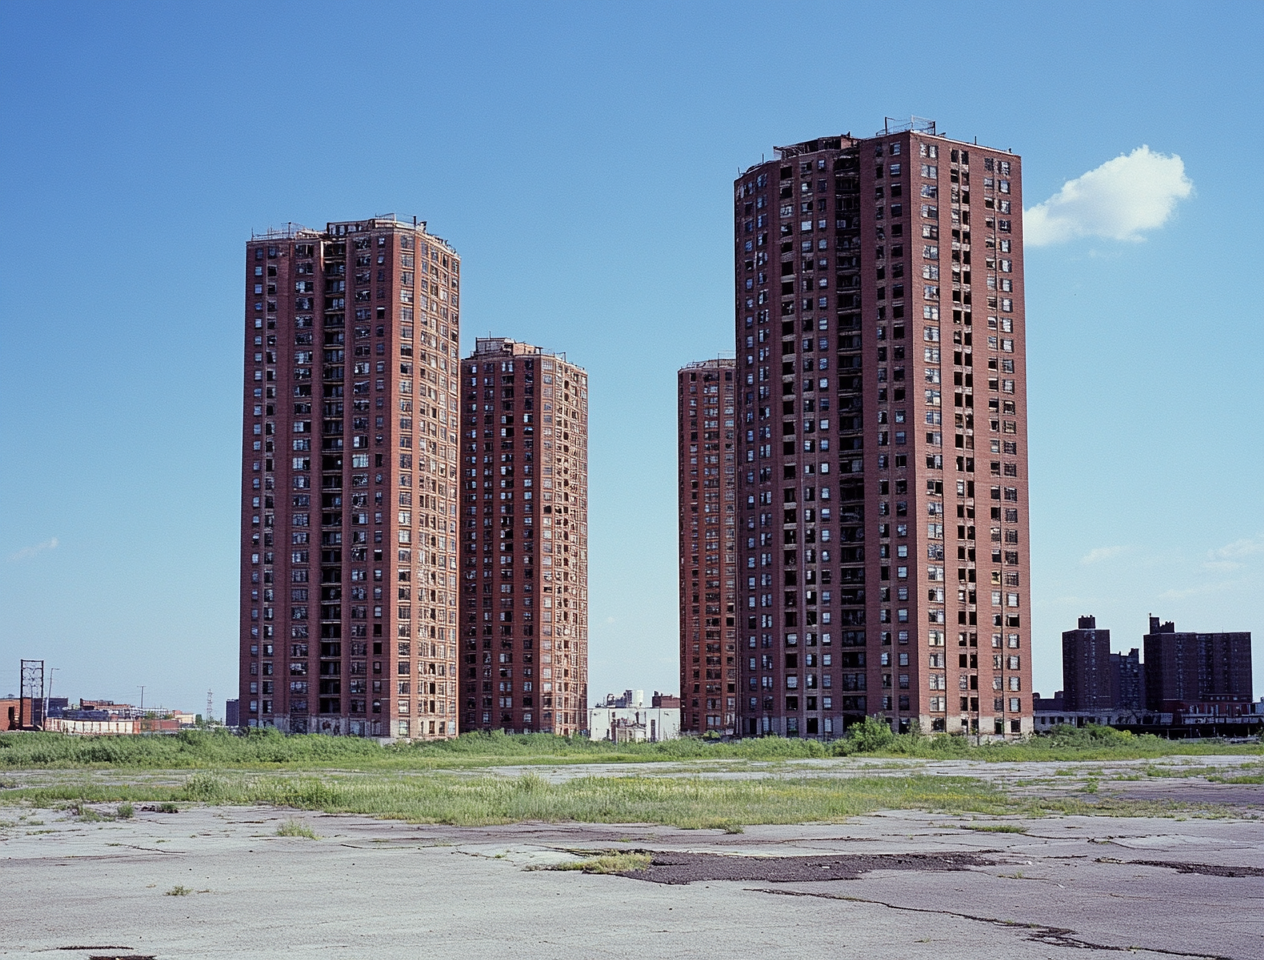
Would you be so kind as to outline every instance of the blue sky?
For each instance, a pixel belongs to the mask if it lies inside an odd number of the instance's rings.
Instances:
[[[1139,645],[1150,612],[1190,629],[1263,631],[1264,568],[1261,275],[1259,256],[1263,5],[1251,3],[1187,4],[509,3],[8,4],[0,5],[0,358],[0,696],[17,685],[19,657],[42,657],[57,669],[54,694],[146,701],[201,711],[212,688],[218,715],[235,685],[242,255],[251,230],[392,212],[424,219],[463,254],[463,353],[489,331],[565,351],[590,374],[591,691],[677,689],[674,369],[732,348],[731,180],[778,144],[849,131],[869,136],[889,117],[933,117],[943,132],[1022,153],[1027,207],[1046,201],[1046,244],[1027,250],[1034,679],[1043,693],[1060,685],[1060,632],[1091,612],[1122,649]],[[1179,157],[1186,193],[1170,167],[1114,166],[1064,192],[1063,185],[1143,146],[1160,159]],[[1255,693],[1264,695],[1264,652],[1256,641]]]

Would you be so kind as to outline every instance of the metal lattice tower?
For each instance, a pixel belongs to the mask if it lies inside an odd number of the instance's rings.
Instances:
[[[42,729],[45,711],[44,660],[25,660],[21,661],[21,671],[19,711],[19,725],[26,730]]]

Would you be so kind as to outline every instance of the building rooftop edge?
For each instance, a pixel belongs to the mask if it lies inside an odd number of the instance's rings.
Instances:
[[[714,366],[725,368],[735,368],[736,364],[736,357],[720,355],[717,357],[705,360],[691,361],[679,368],[679,372],[701,369]]]
[[[318,238],[325,237],[340,237],[369,230],[390,228],[412,230],[422,234],[429,240],[440,245],[453,254],[458,254],[448,241],[428,232],[427,221],[414,218],[410,221],[399,220],[395,213],[360,220],[340,221],[327,221],[324,232],[293,222],[288,222],[284,227],[267,229],[261,232],[252,230],[250,241],[289,239],[304,237]]]
[[[860,145],[864,142],[902,133],[910,132],[952,143],[1012,154],[1012,148],[989,147],[985,144],[979,144],[976,138],[973,142],[955,139],[937,131],[936,121],[912,116],[909,121],[893,123],[891,118],[884,118],[884,129],[878,131],[871,137],[855,136],[850,132],[813,138],[783,146],[774,146],[775,157],[747,167],[743,172],[743,176],[760,167],[773,163],[781,163],[803,154],[817,152],[822,149],[843,149]]]
[[[515,356],[539,356],[559,360],[579,370],[586,372],[584,368],[567,359],[566,351],[554,352],[532,344],[506,337],[487,336],[489,337],[476,337],[474,352],[466,357],[467,360],[477,358]]]

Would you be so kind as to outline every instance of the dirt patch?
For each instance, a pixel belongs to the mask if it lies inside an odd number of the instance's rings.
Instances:
[[[1131,781],[1115,783],[1102,782],[1099,795],[1108,795],[1120,799],[1150,801],[1168,801],[1185,804],[1206,804],[1240,808],[1254,815],[1258,813],[1261,797],[1264,793],[1258,784],[1208,783],[1198,779],[1180,778],[1163,778],[1150,781]]]
[[[994,861],[970,854],[914,854],[759,857],[684,852],[638,851],[651,854],[650,866],[642,870],[625,872],[624,876],[665,884],[685,884],[703,881],[722,881],[803,882],[856,879],[873,870],[904,870],[926,872],[960,871],[973,867],[995,866]]]
[[[1110,858],[1099,858],[1096,862],[1126,865],[1139,865],[1171,869],[1180,873],[1229,878],[1264,877],[1264,868],[1183,862],[1142,860],[1126,860]]]

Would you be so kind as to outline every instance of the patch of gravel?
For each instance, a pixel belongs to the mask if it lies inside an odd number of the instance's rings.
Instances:
[[[1143,866],[1172,869],[1179,873],[1230,878],[1264,877],[1264,868],[1201,863],[1145,860],[1126,860],[1110,858],[1098,858],[1096,862],[1103,863]]]
[[[665,884],[687,884],[702,881],[757,881],[778,883],[841,880],[854,880],[874,870],[911,870],[925,872],[961,871],[974,867],[994,866],[996,862],[973,854],[908,854],[760,857],[688,852],[636,851],[651,854],[652,860],[646,869],[626,872],[624,876]]]

